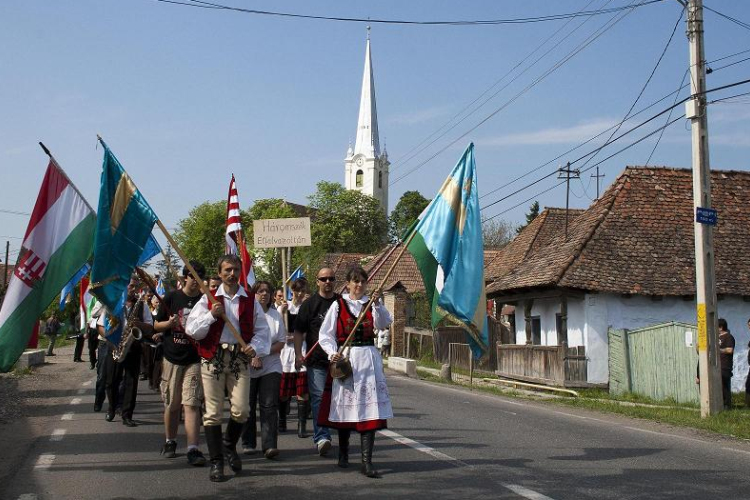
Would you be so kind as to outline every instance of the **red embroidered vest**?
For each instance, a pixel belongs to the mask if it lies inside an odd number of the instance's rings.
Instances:
[[[352,314],[349,310],[346,301],[342,298],[338,298],[338,309],[337,332],[336,336],[338,345],[343,344],[346,340],[357,320],[357,316]],[[370,308],[365,315],[365,317],[360,324],[352,340],[354,342],[359,342],[373,340],[375,339],[373,321],[372,309]]]
[[[254,293],[249,293],[247,297],[239,296],[239,328],[241,336],[246,343],[250,343],[254,335],[254,311],[255,297]],[[204,339],[197,341],[196,348],[201,358],[208,360],[212,359],[217,351],[224,326],[224,322],[221,318],[217,318],[217,320],[210,326],[208,334]],[[223,296],[217,297],[215,292],[211,292],[213,296],[223,305]]]

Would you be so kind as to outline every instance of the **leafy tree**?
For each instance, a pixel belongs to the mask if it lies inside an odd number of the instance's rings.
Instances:
[[[540,207],[538,201],[534,201],[530,206],[529,211],[526,215],[526,224],[519,226],[516,230],[517,233],[519,233],[535,219],[539,215],[540,211]]]
[[[399,201],[391,213],[389,220],[389,237],[392,242],[397,242],[430,202],[417,191],[407,191],[401,197]]]
[[[484,223],[482,227],[484,248],[491,250],[496,250],[501,248],[508,244],[512,240],[516,233],[511,223],[501,219],[494,219]]]
[[[177,278],[180,274],[182,265],[180,260],[169,243],[164,250],[164,253],[167,258],[166,260],[163,255],[161,260],[155,264],[159,272],[159,275],[162,279],[167,290],[176,288]]]
[[[251,221],[265,219],[292,218],[297,216],[290,206],[286,204],[284,200],[280,199],[263,199],[258,201],[248,210],[247,215],[250,220],[245,230],[248,246],[252,249],[253,235],[253,226]],[[280,285],[282,281],[281,262],[281,253],[282,249],[253,249],[255,273],[258,280],[266,280],[276,285]]]
[[[215,271],[217,259],[225,253],[226,200],[213,202],[206,202],[191,209],[187,218],[181,220],[178,224],[178,229],[173,236],[188,259],[200,261],[205,267],[208,273]],[[249,220],[247,213],[243,211],[241,215],[243,228],[247,228]]]
[[[339,183],[322,181],[317,184],[317,192],[309,197],[311,207],[317,210],[315,221],[311,228],[313,244],[319,252],[329,253],[333,252],[374,253],[384,244],[387,234],[387,220],[377,200],[356,190],[347,190]]]

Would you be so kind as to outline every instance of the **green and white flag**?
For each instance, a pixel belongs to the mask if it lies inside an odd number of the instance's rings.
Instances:
[[[54,159],[51,159],[24,237],[20,254],[0,311],[0,372],[8,372],[19,358],[28,342],[35,324],[42,313],[76,272],[91,258],[93,247],[93,240],[96,218],[95,213],[72,184]]]

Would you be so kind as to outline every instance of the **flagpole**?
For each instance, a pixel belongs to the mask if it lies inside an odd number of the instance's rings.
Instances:
[[[198,274],[188,259],[171,236],[161,220],[157,219],[156,223],[172,247],[183,261],[188,270],[199,285],[202,292],[208,299],[213,306],[219,304],[208,288]],[[231,322],[230,322],[225,313],[221,313],[221,318],[224,322],[240,345],[243,349],[247,347],[247,344],[241,336],[239,332]]]
[[[89,209],[96,215],[96,210],[94,210],[80,191],[67,175],[67,174],[54,157],[51,153],[49,149],[40,141],[38,144],[48,156],[68,182],[69,184],[81,198]]]
[[[417,232],[415,227],[411,234],[409,236],[403,243],[403,247],[386,273],[381,281],[380,286],[376,288],[376,292],[381,291],[400,260]],[[366,313],[372,306],[374,302],[374,294],[373,294],[361,312],[349,335],[338,351],[338,354],[342,354],[345,349],[352,340],[358,327],[365,317]],[[336,366],[333,363],[332,368]]]

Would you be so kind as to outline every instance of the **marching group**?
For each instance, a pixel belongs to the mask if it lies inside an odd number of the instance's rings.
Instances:
[[[317,455],[327,456],[332,447],[332,429],[338,432],[337,467],[348,468],[350,434],[356,430],[361,436],[361,472],[368,477],[379,477],[371,462],[375,432],[386,427],[393,414],[382,361],[390,343],[387,337],[391,319],[378,290],[373,293],[372,305],[357,326],[357,320],[370,298],[366,291],[368,276],[362,267],[353,267],[346,276],[348,293],[335,294],[335,274],[331,268],[321,268],[316,275],[317,292],[310,294],[305,277],[291,283],[292,297],[290,301],[268,281],[259,281],[247,289],[240,284],[241,262],[237,256],[227,254],[219,259],[216,276],[208,277],[200,262],[189,262],[203,283],[198,282],[187,266],[183,269],[181,287],[150,303],[136,274],[130,281],[124,308],[116,322],[101,307],[93,312],[88,331],[92,368],[96,362],[97,378],[94,411],[101,411],[107,399],[106,421],[114,421],[118,412],[125,427],[136,427],[133,417],[142,363],[151,376],[157,374],[152,386],[160,390],[164,406],[165,441],[160,452],[165,458],[176,458],[178,426],[184,420],[188,464],[198,467],[210,463],[209,480],[223,482],[225,462],[235,474],[243,470],[237,444],[245,455],[254,453],[258,445],[257,427],[260,422],[260,450],[268,460],[279,456],[278,435],[287,429],[286,420],[293,397],[297,402],[297,437],[308,438],[307,419],[312,417],[312,437]],[[117,345],[99,341],[96,356],[91,348],[93,342],[107,338],[109,328],[119,323],[137,331],[136,339],[116,361]],[[351,368],[349,376],[333,378],[328,367],[345,359]],[[200,425],[203,424],[208,460],[199,449]],[[222,429],[225,399],[229,402],[230,419]],[[153,361],[154,345],[158,345],[162,360]],[[340,348],[350,336],[348,347],[340,354]],[[206,284],[211,297],[201,293]],[[83,340],[76,356],[79,361]]]

